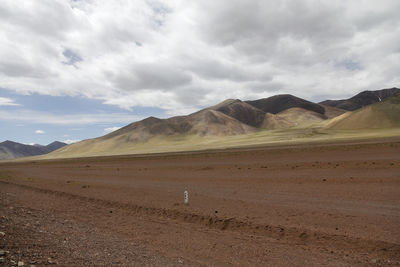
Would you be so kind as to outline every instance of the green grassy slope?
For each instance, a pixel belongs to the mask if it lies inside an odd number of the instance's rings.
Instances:
[[[331,121],[326,128],[340,130],[365,129],[392,128],[400,127],[400,94],[399,94],[384,101],[373,104],[352,112],[349,112]]]

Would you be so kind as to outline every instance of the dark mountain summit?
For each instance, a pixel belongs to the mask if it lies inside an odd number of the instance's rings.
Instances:
[[[374,103],[380,102],[384,100],[389,97],[393,96],[400,92],[400,88],[395,88],[377,90],[373,91],[364,91],[348,99],[336,100],[326,100],[318,104],[326,105],[339,108],[350,111],[352,111]]]
[[[55,141],[51,143],[46,146],[45,146],[50,152],[58,149],[67,145],[67,144],[62,142],[56,141]]]
[[[325,113],[325,108],[320,105],[294,96],[289,94],[285,94],[283,95],[278,95],[267,98],[251,101],[244,101],[247,103],[265,112],[276,114],[282,111],[292,108],[301,108],[323,114]]]

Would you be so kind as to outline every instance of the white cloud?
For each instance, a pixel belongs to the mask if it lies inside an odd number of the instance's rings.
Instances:
[[[35,133],[38,134],[43,134],[46,132],[42,130],[36,130]]]
[[[80,141],[82,140],[74,140],[69,139],[62,141],[63,143],[70,144],[75,143]]]
[[[86,125],[90,124],[111,123],[129,123],[140,120],[144,118],[143,116],[136,116],[129,114],[124,113],[120,113],[102,114],[103,113],[94,114],[58,115],[45,112],[40,112],[32,110],[20,110],[14,111],[0,110],[0,116],[3,121],[9,121],[22,122],[26,124],[38,123],[43,124],[68,125]]]
[[[122,127],[108,127],[110,128],[105,128],[104,131],[105,132],[107,133],[115,131],[121,128]]]
[[[0,106],[19,106],[19,104],[15,103],[12,99],[3,97],[0,97]]]
[[[111,1],[93,0],[68,1],[60,0],[25,1],[23,5],[13,0],[1,0],[0,5],[0,39],[0,86],[21,93],[37,93],[51,95],[83,96],[128,109],[137,106],[148,106],[166,109],[169,114],[181,114],[183,110],[192,110],[230,98],[258,98],[280,93],[291,93],[307,99],[318,94],[333,97],[348,96],[365,89],[378,89],[386,87],[400,86],[400,49],[400,18],[397,13],[400,8],[400,2],[396,0],[334,1],[305,0],[301,1],[269,1],[247,0],[162,1],[126,0]]]

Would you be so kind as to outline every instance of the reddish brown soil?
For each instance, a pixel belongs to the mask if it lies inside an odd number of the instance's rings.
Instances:
[[[296,266],[400,265],[400,139],[356,144],[346,144],[244,149],[208,152],[145,156],[124,156],[28,162],[12,162],[0,164],[0,233],[0,250],[8,251],[4,257],[5,265],[20,261],[38,266],[49,264],[70,265],[199,265]],[[189,190],[190,205],[183,205],[183,190]]]

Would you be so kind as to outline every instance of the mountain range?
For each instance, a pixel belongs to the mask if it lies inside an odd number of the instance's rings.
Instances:
[[[168,147],[167,151],[175,151],[179,143],[184,151],[189,143],[207,144],[208,140],[222,140],[234,136],[247,136],[254,139],[260,131],[268,134],[272,131],[280,131],[277,139],[282,140],[286,138],[292,139],[304,134],[304,130],[311,129],[318,129],[328,131],[354,130],[384,128],[400,128],[400,89],[395,88],[372,91],[364,91],[348,99],[336,100],[326,100],[318,103],[314,103],[289,94],[277,95],[267,98],[250,101],[244,101],[237,99],[229,99],[215,105],[185,116],[178,116],[165,119],[150,117],[140,121],[132,123],[120,129],[98,138],[88,139],[68,146],[64,143],[54,142],[46,146],[21,144],[10,141],[0,142],[0,159],[9,159],[46,154],[46,158],[57,157],[74,157],[99,155],[128,154],[144,151],[159,152]],[[295,136],[284,136],[285,131],[289,132],[294,129],[301,129]]]
[[[58,157],[127,154],[136,153],[140,151],[160,152],[167,147],[169,152],[178,149],[177,144],[184,144],[195,143],[201,140],[201,144],[207,144],[208,140],[219,139],[232,136],[257,134],[265,130],[316,129],[333,130],[342,130],[384,128],[400,127],[399,109],[400,105],[398,101],[400,89],[395,88],[373,91],[365,91],[348,99],[340,100],[327,100],[319,103],[315,103],[287,94],[251,101],[242,101],[238,99],[228,99],[216,105],[185,116],[178,116],[165,119],[150,117],[140,121],[132,123],[118,130],[101,137],[85,140],[65,147],[49,155]]]
[[[49,153],[63,147],[68,144],[62,142],[56,141],[49,144],[45,146],[39,145],[28,145],[15,142],[8,140],[0,143],[0,160],[13,159],[23,157],[41,155]]]

